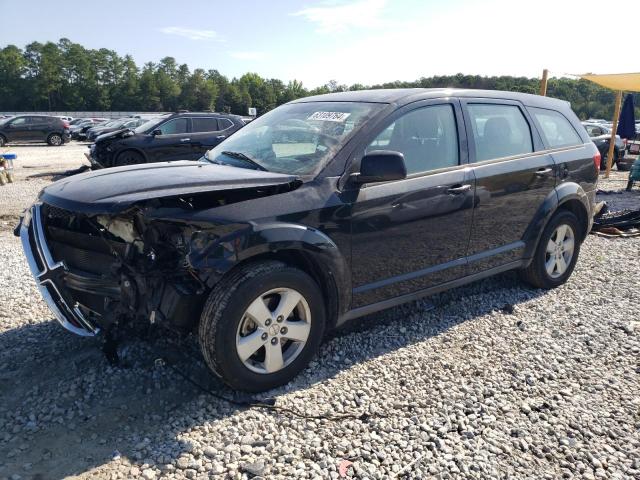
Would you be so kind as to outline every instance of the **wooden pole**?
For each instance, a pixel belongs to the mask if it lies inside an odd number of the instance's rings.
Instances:
[[[542,96],[546,96],[547,90],[548,74],[548,70],[544,68],[542,78],[540,85],[540,95]]]
[[[609,179],[609,175],[613,162],[616,132],[618,124],[618,120],[620,112],[622,100],[622,91],[618,91],[616,96],[616,100],[613,119],[612,124],[612,128],[608,153],[607,158],[606,172],[604,177]]]

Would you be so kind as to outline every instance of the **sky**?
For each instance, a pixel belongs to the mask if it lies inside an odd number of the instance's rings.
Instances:
[[[396,80],[412,81],[422,77],[455,74],[506,75],[539,77],[545,67],[554,76],[589,72],[596,73],[636,72],[640,69],[631,52],[616,49],[616,45],[638,44],[638,34],[623,26],[626,16],[637,14],[637,0],[544,0],[531,1],[515,0],[314,0],[304,1],[282,0],[184,0],[64,2],[64,8],[52,7],[51,0],[0,0],[2,23],[0,27],[0,46],[14,44],[22,48],[32,41],[54,41],[66,37],[89,48],[109,48],[122,55],[131,54],[139,65],[170,55],[191,68],[216,69],[231,78],[250,71],[286,81],[296,79],[311,89],[334,79],[341,84],[361,83],[367,85]],[[611,23],[604,19],[608,10],[614,14]],[[608,24],[617,30],[609,35]]]

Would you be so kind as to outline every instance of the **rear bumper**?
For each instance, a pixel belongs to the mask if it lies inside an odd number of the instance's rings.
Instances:
[[[100,329],[89,321],[78,307],[69,301],[63,293],[64,289],[60,284],[64,275],[69,272],[64,262],[55,262],[46,241],[40,206],[38,203],[30,208],[30,213],[24,217],[19,228],[19,233],[24,252],[28,262],[29,267],[42,296],[60,324],[66,329],[75,334],[82,336],[94,336],[98,334]]]

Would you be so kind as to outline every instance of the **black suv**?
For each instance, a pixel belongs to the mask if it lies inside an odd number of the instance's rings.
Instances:
[[[69,131],[69,123],[59,117],[40,115],[21,115],[0,121],[0,147],[8,143],[35,142],[46,142],[50,145],[55,146],[59,146],[70,140]]]
[[[234,388],[257,392],[286,383],[309,363],[326,332],[351,319],[515,268],[534,287],[551,288],[564,284],[570,276],[591,225],[600,155],[567,102],[533,95],[494,91],[427,89],[400,89],[337,93],[296,100],[265,114],[207,153],[202,162],[170,162],[131,166],[87,173],[56,182],[44,189],[17,229],[30,265],[43,295],[63,327],[80,335],[119,338],[127,325],[162,324],[171,329],[198,330],[203,356],[213,372]]]
[[[134,129],[124,128],[98,137],[94,145],[90,145],[90,153],[87,157],[94,168],[102,168],[152,162],[175,160],[195,160],[201,158],[205,152],[219,144],[223,140],[245,125],[240,116],[215,113],[177,113],[152,119]]]

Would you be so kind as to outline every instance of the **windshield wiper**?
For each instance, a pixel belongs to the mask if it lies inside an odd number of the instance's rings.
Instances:
[[[255,160],[245,154],[241,152],[227,151],[220,152],[230,157],[242,160],[256,167],[256,169],[263,171],[269,171]]]

